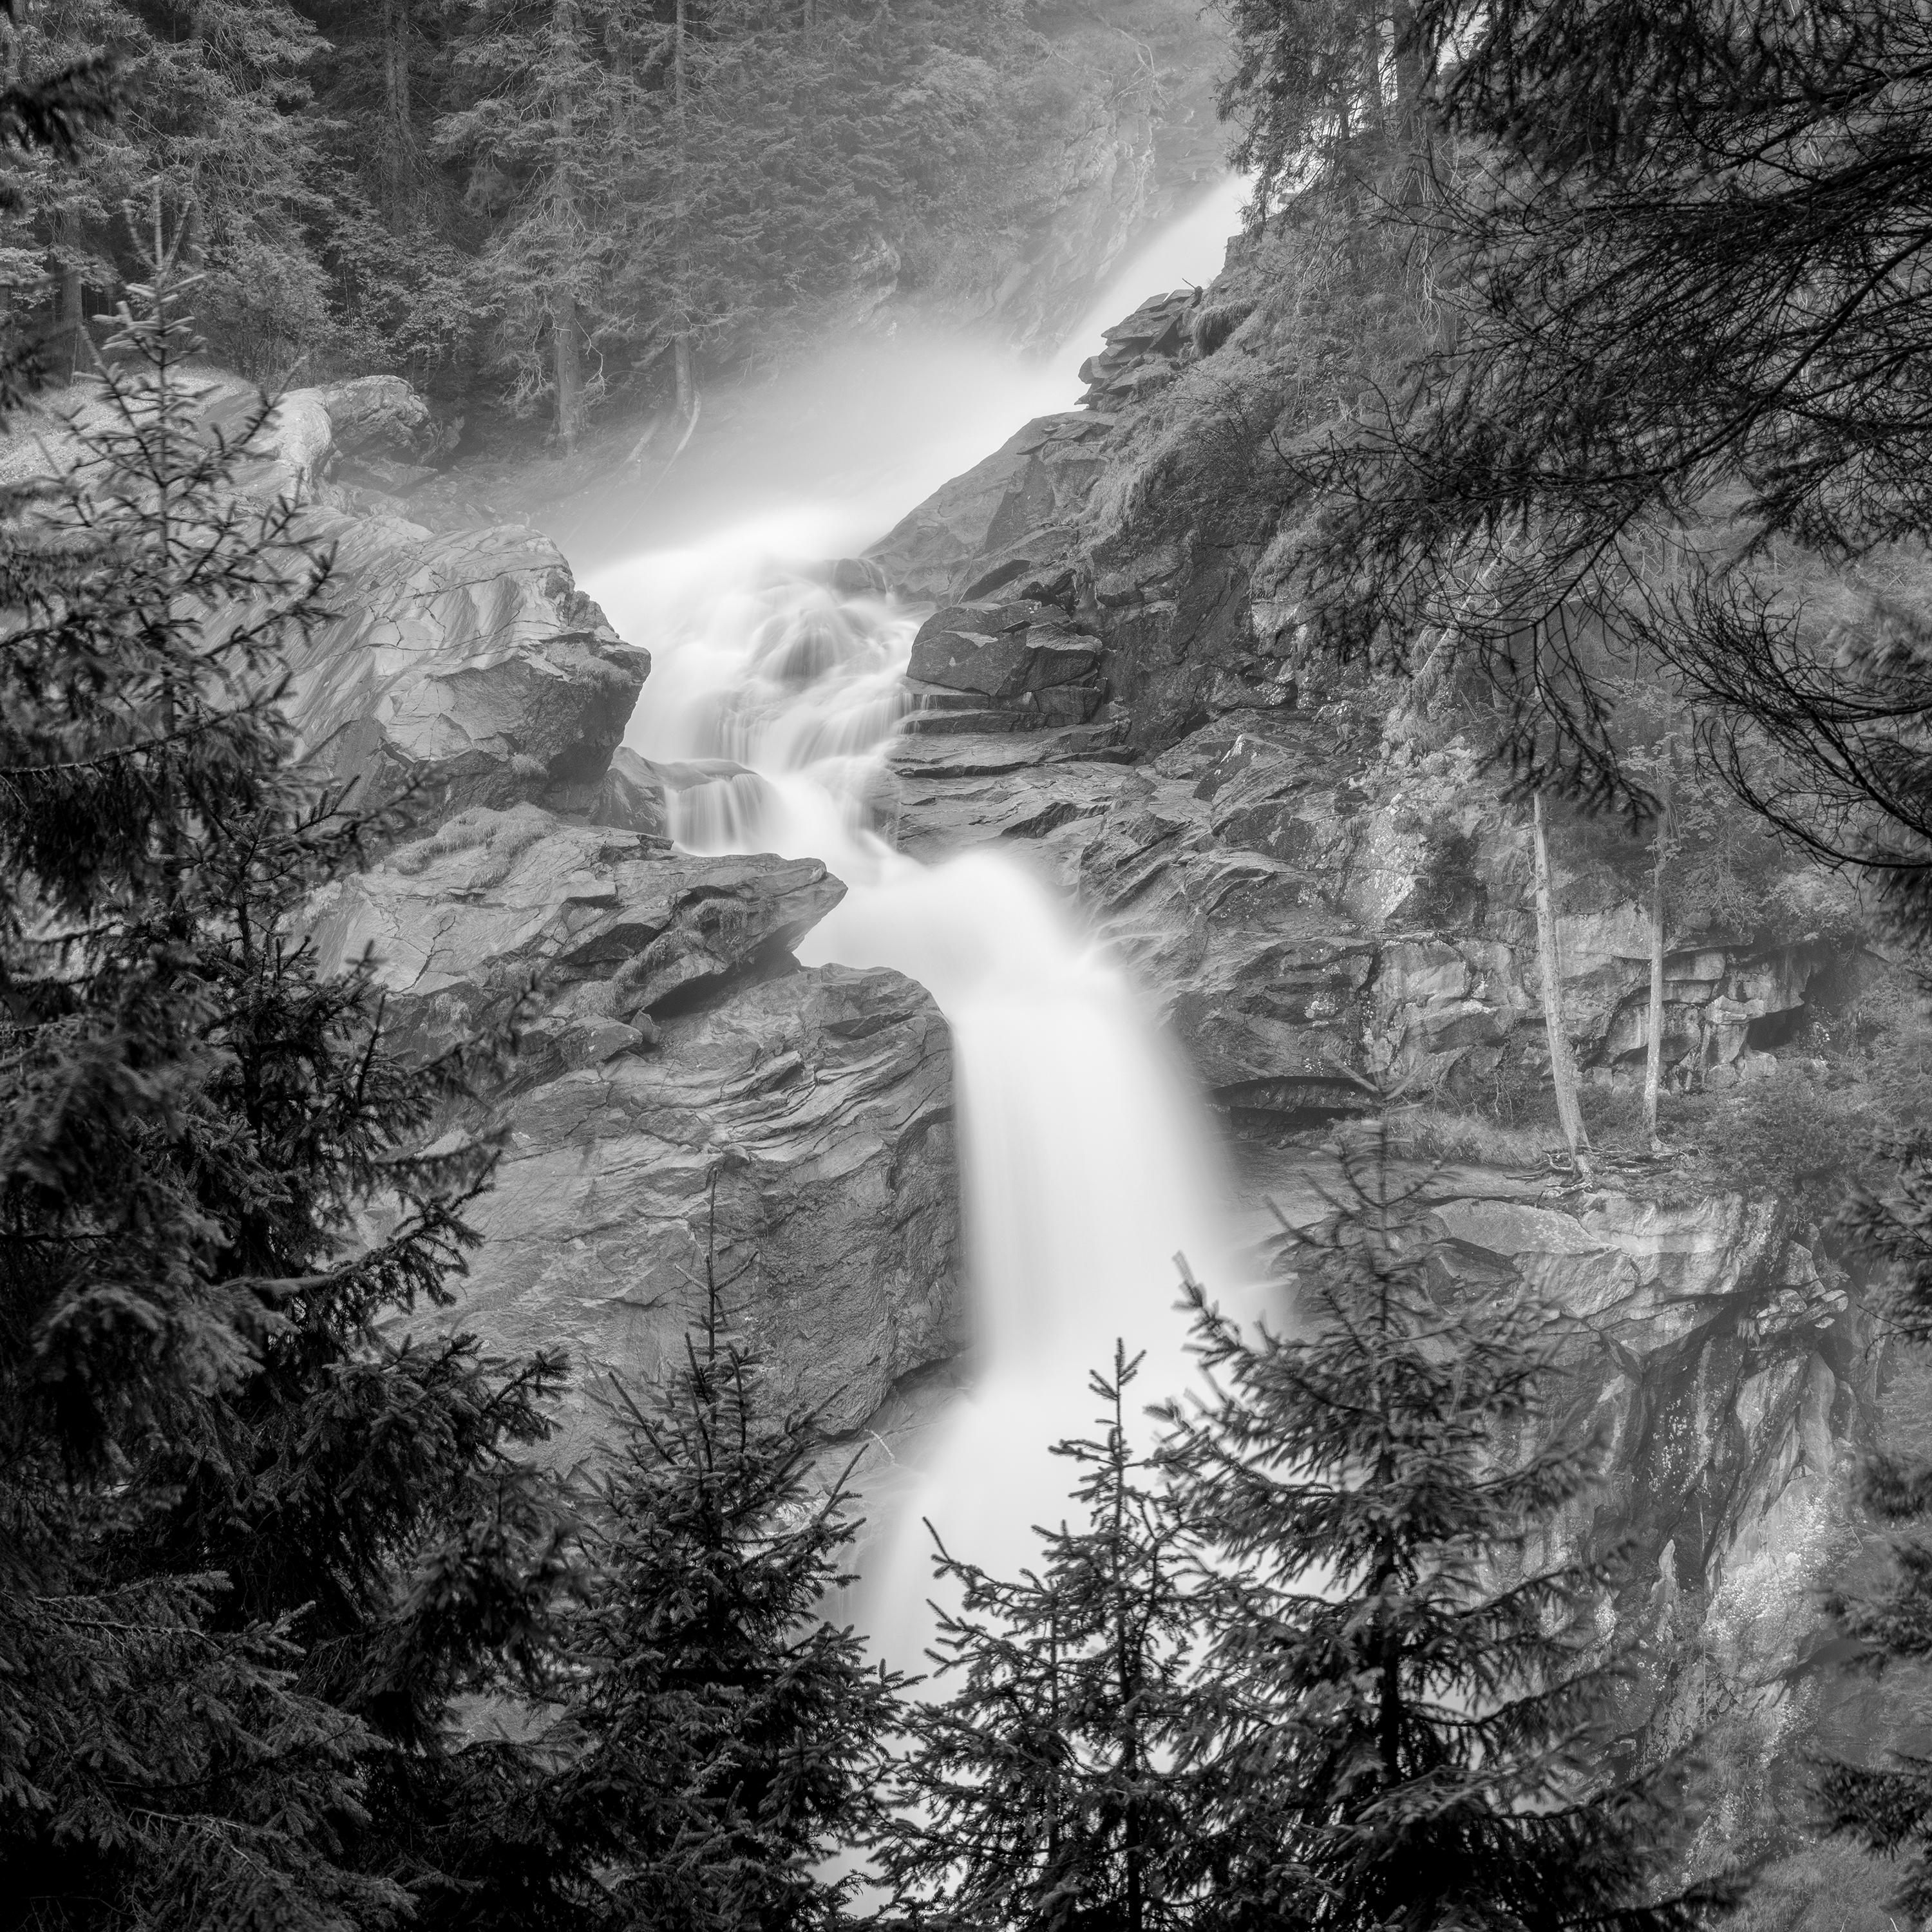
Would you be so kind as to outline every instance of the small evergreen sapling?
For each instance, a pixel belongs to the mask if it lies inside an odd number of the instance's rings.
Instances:
[[[1303,1252],[1301,1333],[1247,1332],[1187,1282],[1209,1393],[1192,1406],[1172,1406],[1168,1468],[1203,1549],[1210,1639],[1200,1678],[1215,1864],[1198,1924],[1216,1929],[1282,1925],[1522,1932],[1612,1921],[1636,1932],[1668,1932],[1702,1922],[1712,1898],[1672,1891],[1671,1860],[1685,1840],[1672,1774],[1624,1774],[1610,1726],[1618,1660],[1604,1655],[1592,1612],[1615,1574],[1612,1564],[1562,1548],[1559,1516],[1595,1479],[1596,1450],[1564,1426],[1553,1323],[1532,1298],[1480,1300],[1431,1286],[1430,1246],[1378,1160],[1351,1164],[1352,1198]]]
[[[913,1714],[913,1747],[900,1774],[902,1803],[886,1858],[901,1906],[916,1923],[944,1926],[1017,1925],[1060,1932],[1102,1928],[1145,1932],[1190,1922],[1196,1826],[1180,1768],[1192,1712],[1187,1678],[1195,1628],[1185,1534],[1170,1502],[1130,1442],[1124,1402],[1141,1364],[1118,1343],[1112,1374],[1092,1376],[1104,1434],[1056,1445],[1081,1472],[1072,1499],[1084,1517],[1079,1528],[1042,1532],[1042,1565],[1006,1581],[938,1548],[938,1572],[960,1588],[961,1607],[940,1619],[938,1681],[956,1680],[950,1696]]]
[[[718,1277],[713,1252],[699,1319],[676,1362],[641,1401],[619,1390],[612,1412],[620,1432],[602,1485],[592,1580],[571,1637],[576,1684],[567,1706],[568,1750],[543,1799],[554,1838],[578,1868],[578,1924],[648,1925],[653,1932],[798,1932],[845,1924],[856,1877],[827,1862],[863,1850],[880,1827],[888,1736],[897,1724],[902,1678],[866,1660],[860,1639],[824,1616],[826,1594],[854,1580],[844,1568],[857,1528],[842,1478],[821,1490],[817,1478],[824,1440],[811,1413],[776,1407],[772,1379]]]

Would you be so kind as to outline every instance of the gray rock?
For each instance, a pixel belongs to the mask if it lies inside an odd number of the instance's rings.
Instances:
[[[620,831],[570,822],[527,803],[504,812],[475,807],[364,872],[335,882],[312,902],[310,918],[320,958],[329,967],[374,950],[400,1021],[424,1051],[438,1051],[483,1002],[541,975],[544,1018],[628,1021],[715,995],[723,984],[790,968],[791,948],[843,896],[844,888],[818,860],[787,861],[770,856],[695,859]]]
[[[328,592],[338,617],[316,628],[292,656],[290,713],[304,747],[330,776],[358,782],[365,804],[402,800],[410,818],[423,824],[478,804],[500,807],[528,799],[565,811],[591,811],[648,670],[649,653],[620,640],[548,539],[515,526],[439,536],[395,519],[352,518],[320,511],[313,516],[314,535],[334,543],[337,570]]]
[[[1073,541],[1072,526],[1104,466],[1096,446],[1110,427],[1111,418],[1084,412],[1070,412],[1030,422],[995,452],[916,507],[868,553],[902,596],[914,601],[944,601],[1016,585],[1024,578],[1040,577],[1042,587],[1072,582],[1066,565]]]
[[[1073,629],[1046,606],[1025,600],[1004,603],[984,602],[949,605],[924,622],[914,640],[908,674],[928,685],[1006,700],[1096,678],[1101,663],[1098,641]]]
[[[567,1346],[584,1376],[641,1384],[681,1336],[702,1288],[715,1186],[718,1268],[800,1400],[823,1407],[833,1429],[856,1429],[903,1378],[923,1374],[963,1346],[948,1034],[928,995],[896,973],[796,968],[790,949],[844,892],[820,863],[769,856],[698,860],[616,830],[567,821],[527,803],[502,812],[476,808],[320,896],[312,931],[325,968],[374,949],[400,1045],[428,1054],[464,1036],[477,1015],[536,983],[503,1112],[510,1139],[496,1184],[472,1217],[486,1240],[448,1321],[508,1352]],[[596,1420],[580,1381],[557,1454],[572,1460],[595,1437]]]
[[[588,815],[592,824],[628,832],[655,839],[668,839],[670,835],[668,788],[662,776],[652,764],[626,748],[620,746],[601,782]]]
[[[832,1431],[857,1430],[902,1382],[960,1352],[966,1329],[957,1280],[957,1223],[948,1035],[928,994],[902,975],[828,967],[744,987],[716,1005],[667,1020],[653,1052],[621,1053],[548,1081],[516,1100],[496,1186],[473,1216],[484,1241],[454,1319],[500,1349],[567,1347],[580,1374],[557,1457],[573,1461],[595,1440],[598,1420],[585,1400],[605,1376],[634,1388],[662,1368],[700,1304],[708,1257],[796,1400],[819,1408]]]

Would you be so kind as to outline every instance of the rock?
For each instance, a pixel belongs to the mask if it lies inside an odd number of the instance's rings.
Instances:
[[[588,814],[592,824],[634,833],[649,838],[668,840],[670,834],[668,787],[658,770],[635,752],[620,746],[600,784]]]
[[[842,596],[885,596],[891,588],[885,572],[879,564],[868,558],[840,558],[816,567],[809,567],[802,574],[824,584]]]
[[[1100,651],[1095,640],[1074,628],[1052,607],[1024,599],[1003,602],[982,601],[950,604],[926,620],[915,638],[908,669],[915,704],[908,728],[918,735],[1046,729],[1088,722],[1103,703]]]
[[[571,823],[527,803],[504,812],[475,807],[448,821],[434,835],[399,848],[370,871],[336,882],[314,902],[311,914],[320,957],[330,967],[374,949],[381,979],[424,1051],[438,1052],[484,1002],[540,974],[548,1013],[630,1021],[639,1012],[656,1015],[716,994],[720,985],[790,969],[791,948],[843,896],[844,887],[817,860],[785,861],[769,855],[713,860],[677,854],[622,832]]]
[[[431,432],[431,414],[427,402],[405,380],[392,375],[375,375],[326,385],[311,392],[328,418],[334,448],[344,456],[359,459],[394,458],[415,453],[424,446]]]
[[[946,606],[926,620],[916,634],[908,674],[929,685],[1004,700],[1096,678],[1101,658],[1097,641],[1072,629],[1047,608],[1028,600],[1006,603],[978,602]]]
[[[1104,466],[1092,444],[1106,434],[1108,419],[1081,411],[1030,422],[997,452],[920,504],[867,553],[902,596],[913,601],[942,601],[967,595],[969,586],[981,596],[1030,574],[1072,582],[1066,562],[1072,542],[1072,526]]]
[[[966,1338],[957,1270],[950,1054],[945,1025],[924,991],[896,974],[828,967],[742,987],[718,1004],[665,1021],[657,1047],[568,1070],[517,1100],[496,1186],[472,1216],[484,1240],[455,1318],[500,1350],[566,1346],[579,1368],[564,1436],[550,1452],[567,1465],[590,1448],[596,1426],[585,1399],[607,1376],[634,1389],[659,1370],[681,1342],[702,1294],[715,1198],[717,1272],[779,1372],[788,1397],[819,1409],[832,1432],[857,1431],[902,1381],[958,1352]]]
[[[422,825],[478,804],[500,807],[528,799],[565,811],[591,812],[649,668],[649,653],[620,640],[548,539],[515,526],[437,536],[407,523],[316,512],[314,530],[334,544],[337,570],[328,595],[338,616],[317,627],[292,656],[289,711],[304,746],[332,777],[357,782],[365,805],[400,801],[410,821]]]
[[[1078,376],[1088,386],[1082,401],[1090,407],[1104,408],[1140,399],[1173,380],[1174,365],[1196,351],[1194,319],[1201,292],[1188,289],[1149,297],[1126,320],[1102,332],[1106,348],[1082,364]]]
[[[798,969],[790,950],[844,891],[817,861],[695,858],[610,829],[572,823],[526,803],[503,812],[476,808],[319,896],[312,932],[325,969],[374,949],[399,1044],[430,1054],[465,1035],[477,1015],[537,982],[505,1108],[510,1140],[496,1185],[472,1216],[485,1241],[448,1322],[507,1352],[566,1345],[580,1370],[558,1456],[574,1461],[596,1434],[589,1384],[602,1376],[640,1385],[682,1334],[701,1285],[714,1182],[720,1267],[797,1398],[824,1406],[832,1427],[856,1428],[902,1378],[925,1372],[962,1346],[947,1033],[928,995],[895,973]]]

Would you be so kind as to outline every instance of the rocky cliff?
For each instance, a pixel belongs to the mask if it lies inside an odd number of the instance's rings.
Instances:
[[[914,649],[915,716],[872,800],[903,848],[928,857],[995,841],[1058,880],[1140,978],[1226,1121],[1248,1200],[1312,1218],[1340,1136],[1379,1122],[1426,1192],[1448,1275],[1471,1294],[1530,1281],[1558,1294],[1595,1337],[1578,1364],[1612,1443],[1615,1483],[1573,1532],[1631,1544],[1637,1577],[1616,1614],[1656,1645],[1630,1721],[1665,1741],[1720,1713],[1736,1719],[1726,1784],[1735,1822],[1750,1822],[1798,1760],[1816,1686],[1786,1672],[1818,1621],[1820,1592],[1857,1542],[1846,1471],[1876,1429],[1882,1353],[1825,1225],[1848,1146],[1880,1116],[1898,994],[1850,888],[1767,842],[1740,812],[1710,807],[1696,880],[1674,888],[1666,941],[1664,1149],[1636,1132],[1652,943],[1648,844],[1624,828],[1558,812],[1552,823],[1564,1006],[1600,1157],[1594,1181],[1571,1171],[1551,1109],[1525,810],[1508,804],[1453,692],[1420,706],[1403,687],[1304,661],[1269,573],[1277,536],[1254,484],[1257,456],[1306,376],[1305,319],[1267,242],[1241,245],[1213,289],[1156,293],[1109,333],[1082,409],[1036,421],[908,515],[871,553],[904,594],[937,606]]]

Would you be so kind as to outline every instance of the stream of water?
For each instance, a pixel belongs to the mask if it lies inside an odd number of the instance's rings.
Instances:
[[[920,614],[876,596],[842,595],[787,558],[855,550],[946,478],[993,449],[1030,416],[1077,400],[1076,368],[1106,326],[1148,294],[1212,277],[1241,197],[1228,184],[1128,266],[1062,356],[1042,368],[991,364],[982,354],[951,379],[942,428],[919,439],[881,424],[891,460],[791,502],[720,503],[703,540],[637,556],[586,582],[623,634],[649,644],[655,662],[629,740],[645,757],[683,769],[674,802],[678,842],[694,851],[766,851],[822,859],[849,890],[800,949],[802,962],[897,968],[926,986],[949,1019],[955,1046],[967,1270],[976,1323],[975,1382],[944,1420],[866,1577],[865,1613],[885,1654],[912,1661],[928,1634],[928,1517],[957,1555],[1009,1570],[1032,1555],[1031,1525],[1062,1514],[1070,1472],[1048,1454],[1057,1438],[1090,1431],[1089,1370],[1108,1362],[1117,1335],[1149,1358],[1140,1389],[1150,1400],[1175,1389],[1185,1371],[1173,1256],[1182,1251],[1211,1280],[1232,1282],[1218,1149],[1210,1120],[1118,968],[1070,905],[1012,851],[985,846],[929,866],[904,856],[872,830],[869,801],[905,710],[902,679]]]

